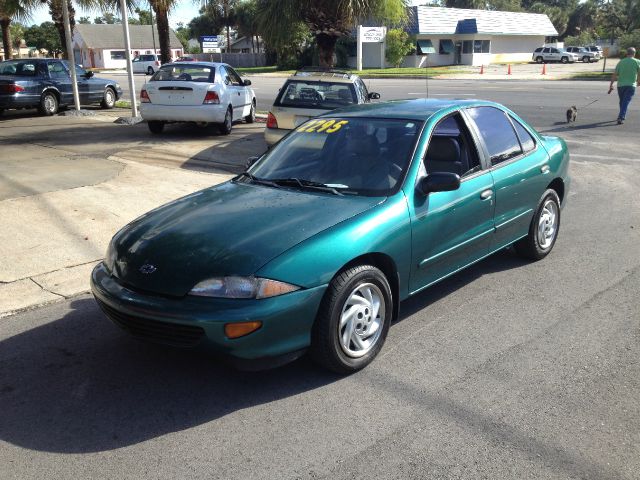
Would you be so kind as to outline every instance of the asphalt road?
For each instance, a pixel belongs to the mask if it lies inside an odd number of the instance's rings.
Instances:
[[[466,94],[505,102],[542,131],[563,136],[571,148],[573,181],[557,244],[549,257],[535,264],[522,261],[508,251],[501,252],[401,304],[401,320],[393,325],[381,357],[362,372],[343,378],[323,372],[305,359],[272,371],[242,374],[219,364],[216,360],[138,343],[121,332],[104,317],[88,295],[0,320],[0,462],[3,478],[314,479],[627,479],[640,479],[640,214],[639,105],[633,103],[627,124],[615,126],[615,102],[602,82],[444,82],[430,84],[430,95]],[[370,87],[388,98],[398,92],[418,93],[415,82],[374,84]],[[577,124],[569,126],[562,123],[566,106],[599,98],[597,103],[580,111]]]

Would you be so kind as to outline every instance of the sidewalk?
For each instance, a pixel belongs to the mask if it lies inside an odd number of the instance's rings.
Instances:
[[[234,171],[240,171],[247,157],[262,152],[265,147],[258,127],[251,125],[236,125],[231,135],[225,137],[192,131],[179,126],[171,126],[163,137],[151,136],[144,125],[131,126],[113,125],[113,112],[100,113],[95,117],[85,117],[80,121],[71,117],[30,117],[18,116],[0,121],[0,147],[4,151],[0,163],[0,217],[2,221],[0,232],[0,317],[37,305],[70,297],[89,290],[89,272],[103,257],[110,239],[117,230],[138,216],[162,204],[197,190],[228,180]]]

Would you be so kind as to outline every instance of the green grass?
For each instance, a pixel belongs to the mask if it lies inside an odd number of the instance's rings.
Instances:
[[[117,102],[116,100],[115,107],[118,108],[131,108],[131,101],[119,100]]]
[[[397,68],[375,69],[364,69],[361,71],[352,71],[362,77],[381,76],[425,76],[425,74],[430,76],[465,73],[471,73],[470,70],[458,67],[445,66],[443,67],[437,67],[419,68],[415,67]]]
[[[563,77],[564,79],[579,80],[592,80],[609,81],[611,78],[612,72],[603,72],[592,72],[576,73],[568,75]]]

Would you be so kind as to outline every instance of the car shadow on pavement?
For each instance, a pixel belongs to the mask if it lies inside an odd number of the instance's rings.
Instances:
[[[14,336],[0,342],[0,440],[32,450],[67,453],[83,453],[113,450],[212,421],[238,410],[275,401],[324,386],[342,378],[315,366],[306,357],[277,369],[257,372],[236,371],[210,356],[143,343],[130,337],[108,321],[91,297],[85,296],[70,302],[70,311],[60,318]],[[482,262],[403,303],[401,319],[406,318],[486,273],[520,266],[524,263],[508,253],[499,253],[490,260]]]

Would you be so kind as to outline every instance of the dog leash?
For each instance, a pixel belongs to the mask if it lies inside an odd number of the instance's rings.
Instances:
[[[598,101],[600,100],[598,99],[595,100],[583,106],[582,106],[578,108],[583,109],[597,102]]]

